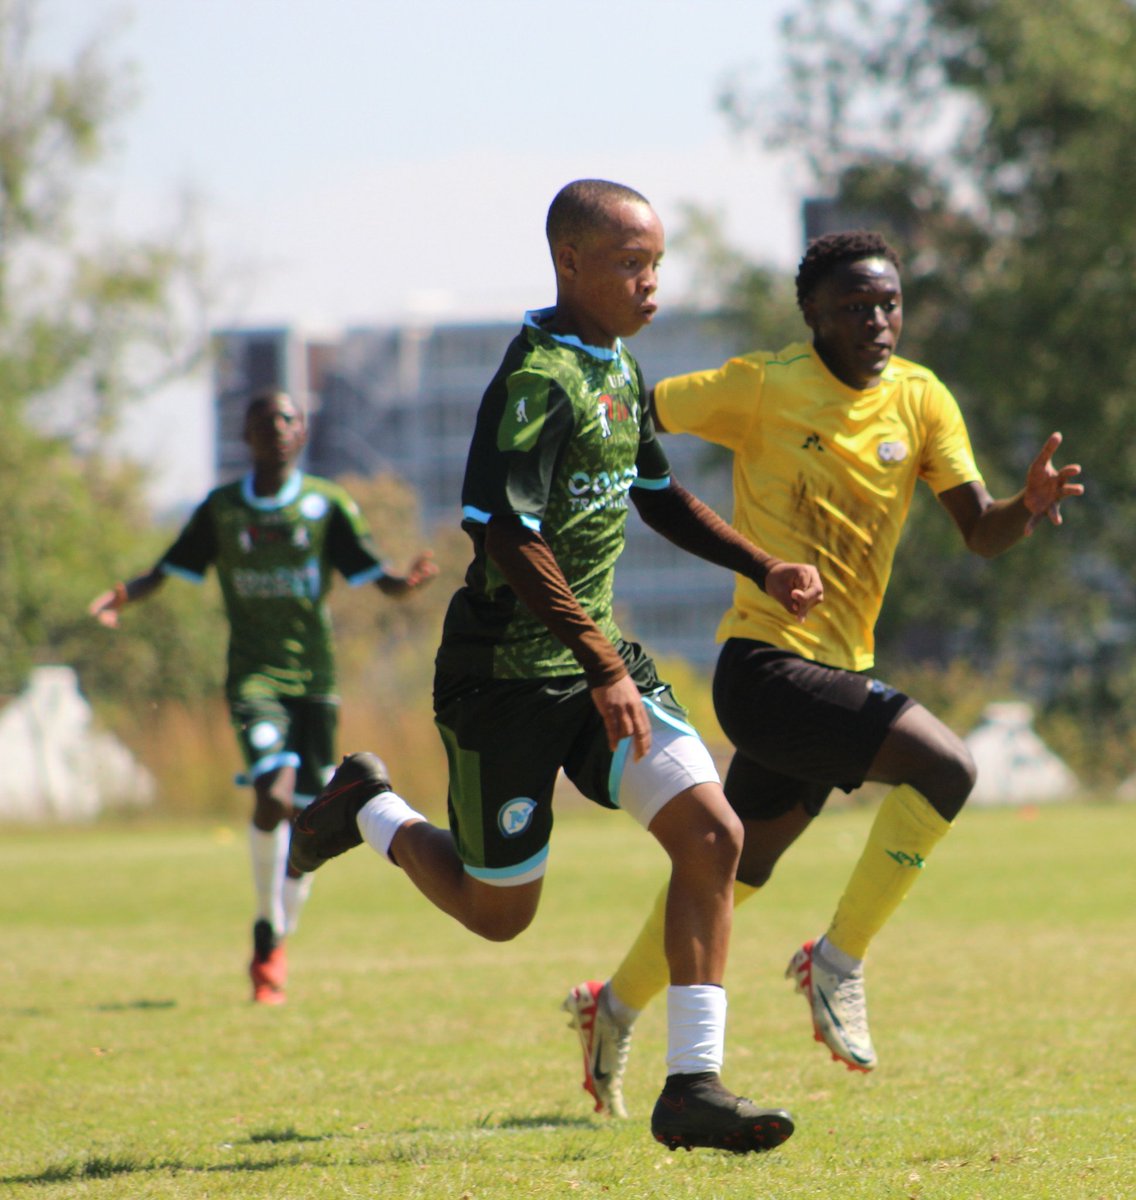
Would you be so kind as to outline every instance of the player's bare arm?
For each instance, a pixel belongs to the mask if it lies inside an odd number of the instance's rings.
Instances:
[[[638,760],[650,747],[649,720],[642,699],[614,646],[579,604],[550,548],[541,536],[513,517],[493,517],[486,527],[486,550],[519,598],[572,653],[581,666],[591,688],[591,696],[605,726],[609,745],[613,750],[624,737],[631,737],[633,757]]]
[[[1061,503],[1066,499],[1084,494],[1084,486],[1076,481],[1081,472],[1080,464],[1068,464],[1059,468],[1053,467],[1053,457],[1062,442],[1062,434],[1053,432],[1028,470],[1025,488],[1010,498],[998,500],[992,498],[984,486],[974,481],[945,491],[938,497],[957,525],[968,548],[983,557],[997,556],[1031,533],[1046,518],[1056,527],[1062,524]]]
[[[705,504],[673,480],[667,488],[658,490],[632,489],[632,497],[643,520],[654,530],[688,552],[751,579],[790,613],[803,621],[812,607],[823,600],[823,585],[817,569],[809,564],[785,563],[754,545]]]

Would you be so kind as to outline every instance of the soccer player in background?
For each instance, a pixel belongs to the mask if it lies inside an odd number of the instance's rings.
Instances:
[[[584,795],[604,807],[624,809],[655,837],[672,861],[666,916],[668,1007],[667,1078],[652,1117],[652,1134],[667,1146],[709,1146],[740,1152],[770,1150],[793,1132],[791,1117],[732,1094],[721,1081],[726,1005],[722,983],[731,923],[733,878],[742,835],[709,754],[642,647],[623,639],[613,617],[613,574],[623,543],[630,499],[650,526],[688,550],[739,573],[795,621],[803,619],[822,593],[816,568],[779,561],[753,546],[675,482],[648,415],[641,372],[623,343],[652,319],[664,236],[660,220],[642,195],[617,183],[584,179],[565,186],[549,206],[546,228],[556,276],[556,306],[529,313],[481,401],[463,484],[463,524],[473,543],[473,560],[448,609],[436,662],[434,713],[449,761],[449,830],[432,826],[393,791],[385,768],[372,754],[349,755],[316,801],[297,817],[290,861],[305,872],[362,841],[398,866],[431,901],[474,933],[490,940],[510,940],[528,927],[537,910],[548,856],[554,783],[561,767]]]
[[[287,869],[291,819],[297,809],[310,802],[330,776],[335,763],[338,704],[332,632],[325,600],[337,570],[354,586],[372,582],[386,595],[401,596],[428,582],[438,572],[428,553],[417,556],[404,577],[390,572],[378,556],[365,521],[353,499],[337,484],[303,472],[296,466],[307,439],[306,415],[287,393],[267,390],[252,397],[245,413],[244,436],[252,458],[252,470],[241,479],[211,491],[153,569],[96,597],[89,609],[102,623],[113,627],[123,606],[151,595],[173,574],[200,584],[210,564],[216,568],[230,629],[226,697],[254,796],[249,838],[257,910],[249,971],[256,1003],[283,1003],[287,972],[284,937],[295,931],[312,879]]]
[[[822,236],[809,246],[796,275],[797,298],[812,341],[735,357],[720,368],[661,381],[652,394],[657,430],[696,435],[733,451],[734,527],[777,557],[816,564],[824,581],[825,601],[805,627],[790,619],[741,574],[717,636],[722,645],[712,688],[716,715],[735,748],[724,789],[745,830],[734,905],[749,900],[768,879],[779,858],[808,827],[834,787],[849,792],[869,780],[890,785],[827,932],[794,952],[786,973],[809,1004],[816,1038],[852,1070],[871,1071],[877,1062],[867,1018],[862,964],[869,945],[908,892],[973,789],[976,768],[962,740],[918,702],[865,673],[873,666],[875,626],[916,481],[925,479],[957,526],[968,549],[987,558],[1007,550],[1046,518],[1060,525],[1059,503],[1083,492],[1078,466],[1052,467],[1061,434],[1050,435],[1016,496],[995,501],[982,482],[958,404],[933,373],[894,354],[903,322],[899,257],[880,235],[863,231]],[[629,952],[608,982],[589,981],[573,988],[564,1004],[585,1041],[585,1083],[601,1109],[626,1116],[622,1086],[634,1019],[666,982],[663,895]]]

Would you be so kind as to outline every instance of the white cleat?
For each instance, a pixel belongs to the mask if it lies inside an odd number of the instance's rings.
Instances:
[[[809,940],[794,954],[785,973],[787,978],[795,982],[796,991],[806,997],[810,1006],[815,1039],[828,1047],[835,1061],[843,1062],[851,1071],[870,1072],[878,1063],[868,1027],[862,967],[847,975],[839,975],[827,969],[814,953],[815,943]]]
[[[577,1031],[583,1055],[584,1069],[583,1087],[595,1100],[595,1113],[604,1112],[618,1118],[627,1118],[627,1113],[622,1092],[622,1084],[629,1054],[632,1028],[619,1025],[609,1017],[600,1001],[603,984],[598,981],[587,981],[571,989],[561,1008],[570,1015],[570,1027]]]

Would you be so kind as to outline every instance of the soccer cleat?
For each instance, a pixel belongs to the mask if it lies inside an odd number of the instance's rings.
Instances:
[[[387,767],[377,756],[364,752],[346,756],[328,783],[310,805],[299,811],[292,826],[289,865],[294,871],[305,873],[313,871],[330,859],[362,843],[356,820],[357,814],[367,800],[391,789]]]
[[[860,967],[849,975],[841,976],[827,969],[815,954],[815,943],[809,940],[794,954],[786,970],[786,978],[793,980],[797,992],[805,996],[810,1004],[815,1040],[829,1047],[834,1061],[842,1062],[852,1071],[869,1072],[877,1065],[877,1058],[868,1028],[863,971]]]
[[[726,1088],[715,1073],[693,1076],[671,1076],[658,1099],[652,1115],[651,1128],[653,1137],[669,1149],[703,1147],[738,1153],[763,1152],[774,1149],[788,1139],[794,1131],[793,1117],[782,1109],[760,1109],[749,1099],[735,1095]]]
[[[285,1002],[284,988],[287,976],[287,961],[284,945],[278,941],[271,923],[262,917],[256,921],[253,928],[254,954],[249,966],[249,973],[253,987],[253,1001],[260,1004],[277,1005]]]
[[[598,981],[589,981],[572,988],[561,1007],[570,1015],[570,1027],[577,1031],[583,1055],[584,1071],[583,1087],[595,1100],[595,1113],[604,1112],[618,1118],[627,1118],[627,1113],[622,1092],[622,1083],[628,1059],[632,1029],[618,1025],[606,1012],[599,999],[604,985]]]

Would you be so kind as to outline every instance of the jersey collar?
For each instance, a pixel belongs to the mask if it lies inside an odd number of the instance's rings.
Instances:
[[[260,496],[254,493],[254,474],[251,470],[242,480],[241,487],[242,498],[249,506],[261,510],[274,510],[285,507],[296,500],[300,492],[302,484],[302,471],[295,470],[276,494],[271,496]]]
[[[567,335],[550,332],[545,326],[552,318],[555,312],[554,306],[541,309],[529,310],[524,315],[524,326],[538,331],[541,335],[562,345],[581,350],[595,358],[605,361],[618,361],[622,356],[622,340],[617,338],[612,348],[597,347],[584,343],[577,335]]]

